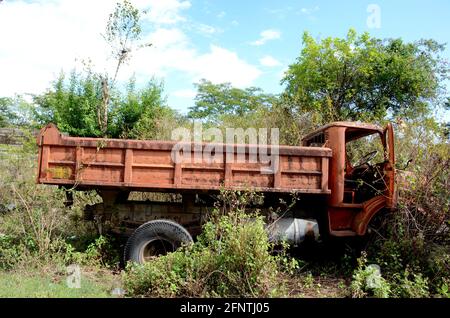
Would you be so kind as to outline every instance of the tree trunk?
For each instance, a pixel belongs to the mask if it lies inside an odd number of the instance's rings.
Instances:
[[[97,118],[99,126],[100,129],[103,136],[104,137],[106,137],[107,128],[108,116],[108,108],[110,96],[109,92],[108,79],[107,77],[101,77],[102,93],[102,98],[101,105],[98,107],[97,112]]]

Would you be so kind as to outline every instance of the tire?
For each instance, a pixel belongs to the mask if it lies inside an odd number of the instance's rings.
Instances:
[[[184,227],[177,223],[169,220],[154,220],[146,223],[137,228],[129,238],[125,246],[124,253],[124,258],[125,264],[130,261],[142,264],[152,258],[172,252],[179,248],[183,244],[189,244],[193,242],[192,236],[190,234]]]

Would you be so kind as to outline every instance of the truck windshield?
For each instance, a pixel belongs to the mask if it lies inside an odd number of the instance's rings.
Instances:
[[[384,150],[380,135],[377,133],[375,133],[370,135],[362,137],[358,139],[350,141],[346,143],[346,148],[347,164],[350,164],[353,168],[367,164],[375,164],[384,162]]]
[[[376,132],[375,133],[351,140],[346,143],[346,155],[345,178],[344,182],[345,186],[344,197],[344,202],[349,203],[360,203],[365,202],[376,196],[382,194],[386,187],[385,176],[385,153],[380,133]]]

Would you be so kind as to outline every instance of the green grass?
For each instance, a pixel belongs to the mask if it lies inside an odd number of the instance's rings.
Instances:
[[[0,298],[100,298],[111,297],[111,283],[107,277],[107,281],[99,282],[94,278],[82,274],[80,288],[69,288],[66,282],[66,276],[62,275],[52,277],[51,275],[39,273],[35,274],[27,274],[11,272],[6,272],[0,271]]]

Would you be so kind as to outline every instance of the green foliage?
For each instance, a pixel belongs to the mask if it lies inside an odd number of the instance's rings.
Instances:
[[[358,266],[353,275],[353,279],[350,287],[353,297],[361,298],[362,297],[370,297],[385,298],[389,297],[404,298],[423,298],[430,297],[429,284],[429,280],[420,273],[420,268],[417,268],[412,272],[408,265],[404,270],[398,270],[391,275],[387,274],[387,279],[381,277],[374,267],[367,266],[367,261],[366,254],[363,254],[358,260]],[[438,292],[445,297],[445,281]]]
[[[53,83],[53,87],[44,94],[39,96],[35,96],[34,101],[36,104],[35,118],[39,126],[51,122],[55,123],[61,131],[76,136],[84,136],[99,137],[102,133],[97,121],[97,108],[101,100],[101,86],[97,76],[89,70],[85,74],[77,73],[74,69],[70,75],[68,81],[65,81],[65,76],[62,72],[58,79]]]
[[[269,242],[262,218],[256,215],[251,215],[239,208],[246,205],[253,197],[242,194],[242,201],[236,201],[236,195],[226,202],[226,206],[235,208],[224,213],[220,209],[216,209],[211,218],[204,226],[202,233],[194,244],[150,261],[143,265],[129,264],[124,277],[124,286],[129,296],[172,297],[176,296],[193,297],[263,297],[284,295],[284,284],[280,277],[283,270],[293,271],[298,265],[295,261],[287,260],[285,255],[271,255],[270,251],[272,246]]]
[[[62,261],[66,264],[76,264],[90,266],[100,268],[115,268],[119,263],[119,255],[117,247],[113,244],[114,242],[113,238],[105,236],[98,236],[94,241],[89,244],[85,250],[78,251],[69,243],[65,242],[63,250],[63,254]]]
[[[106,281],[99,282],[98,280],[83,275],[81,279],[81,288],[68,288],[65,273],[59,273],[55,275],[51,275],[48,273],[34,273],[32,274],[24,272],[4,272],[0,271],[0,284],[2,287],[0,290],[0,298],[98,298],[111,297],[109,292],[110,286],[110,282]]]
[[[367,33],[358,36],[354,30],[350,30],[346,38],[336,38],[328,37],[318,41],[305,31],[303,38],[303,48],[296,62],[290,66],[282,82],[286,84],[286,95],[297,112],[307,112],[316,117],[320,124],[335,120],[358,120],[367,121],[383,119],[388,113],[412,116],[416,113],[427,113],[430,102],[437,106],[439,101],[443,81],[449,77],[449,70],[439,55],[445,47],[432,40],[423,40],[408,44],[399,39],[390,39],[382,40],[372,37]]]
[[[98,105],[102,102],[101,87],[98,76],[88,70],[84,73],[72,72],[67,82],[63,73],[47,93],[34,98],[36,105],[34,115],[38,127],[50,122],[55,123],[61,131],[74,136],[102,137],[103,133],[96,119]],[[132,138],[151,139],[157,137],[166,136],[170,137],[170,130],[179,123],[178,114],[166,105],[163,95],[163,85],[155,79],[151,79],[143,89],[136,89],[134,79],[130,79],[125,96],[117,90],[110,106],[107,131],[107,136],[117,138]]]
[[[103,136],[107,137],[108,125],[111,120],[109,117],[111,97],[111,91],[115,85],[116,79],[121,66],[130,59],[132,53],[137,46],[141,36],[140,11],[136,8],[127,0],[123,0],[123,2],[117,2],[114,12],[110,14],[106,28],[106,32],[103,36],[112,49],[112,53],[117,62],[114,75],[110,76],[109,74],[99,75],[102,88],[102,101],[97,107],[97,121]]]
[[[25,252],[24,246],[20,244],[12,237],[5,234],[0,234],[0,269],[5,270],[9,270],[14,268],[17,263],[23,260]]]
[[[107,23],[105,35],[104,34],[105,39],[111,46],[114,54],[118,60],[124,59],[124,56],[128,56],[126,53],[133,41],[139,40],[141,36],[140,13],[129,1],[125,0],[122,2],[117,2],[114,12],[109,15],[109,18]]]
[[[171,129],[175,128],[179,123],[179,118],[175,111],[166,105],[166,101],[163,95],[163,85],[153,78],[143,89],[136,90],[134,78],[129,83],[127,90],[126,96],[117,98],[117,105],[111,114],[113,122],[110,132],[111,136],[116,137],[134,139],[145,139],[170,138]]]
[[[16,117],[16,116],[11,109],[11,106],[13,102],[11,98],[2,97],[1,99],[0,97],[0,127],[5,127],[9,125]]]
[[[375,268],[367,265],[367,259],[364,253],[358,260],[358,266],[353,275],[353,279],[350,288],[351,288],[352,296],[358,298],[365,297],[388,298],[391,292],[391,287],[387,281],[379,274]]]
[[[308,274],[303,277],[303,281],[302,282],[304,287],[307,288],[312,288],[314,285],[314,279],[313,275],[309,272]]]
[[[279,98],[278,96],[264,93],[260,88],[252,87],[244,89],[233,87],[228,83],[214,84],[209,81],[203,80],[196,84],[197,88],[196,102],[195,106],[191,107],[187,117],[197,119],[201,119],[206,126],[210,126],[221,129],[224,134],[227,127],[239,127],[244,129],[251,128],[279,128],[280,134],[280,143],[290,145],[299,145],[302,136],[311,130],[313,126],[312,121],[309,117],[292,113],[288,101]]]
[[[393,279],[394,283],[392,283],[393,289],[393,293],[396,297],[405,298],[424,298],[430,296],[428,284],[428,279],[423,277],[421,273],[415,274],[417,273],[411,272],[407,267],[403,272],[395,274]]]
[[[82,220],[81,214],[85,204],[98,202],[98,198],[92,194],[76,193],[74,206],[70,208],[64,206],[65,197],[64,192],[56,187],[36,185],[34,175],[28,172],[35,169],[36,161],[35,152],[37,147],[29,147],[26,142],[22,147],[13,147],[1,149],[0,158],[0,269],[6,270],[31,269],[39,268],[50,263],[62,266],[75,262],[85,265],[101,267],[110,267],[118,265],[118,253],[109,238],[101,237],[95,240],[91,237],[94,230],[90,224]]]
[[[30,126],[32,118],[32,106],[26,101],[22,95],[16,95],[13,97],[0,97],[0,127],[26,127]]]
[[[261,89],[254,87],[243,89],[232,87],[230,83],[215,84],[206,80],[202,80],[196,84],[197,88],[197,94],[195,98],[196,102],[195,106],[191,107],[188,116],[192,118],[201,118],[216,124],[220,122],[223,115],[228,116],[241,117],[262,108],[270,108],[276,100],[275,96],[263,93]]]
[[[450,279],[445,279],[445,280],[442,284],[438,290],[438,295],[442,297],[449,298],[450,298],[449,280]]]
[[[56,123],[60,130],[71,135],[96,137],[127,136],[133,138],[136,133],[131,132],[132,127],[138,123],[138,130],[150,130],[154,128],[152,124],[157,116],[161,116],[158,108],[154,113],[152,107],[162,106],[162,86],[152,79],[147,87],[136,93],[133,80],[126,98],[122,98],[120,91],[113,91],[117,75],[122,64],[129,59],[141,36],[140,13],[129,1],[117,2],[114,12],[110,14],[107,24],[104,38],[111,47],[117,63],[114,75],[94,73],[90,64],[87,64],[87,68],[82,74],[73,70],[67,82],[63,73],[59,77],[45,94],[34,97],[37,107],[34,116],[39,126],[51,122]],[[124,128],[119,120],[123,120]],[[110,113],[120,117],[115,118]]]

